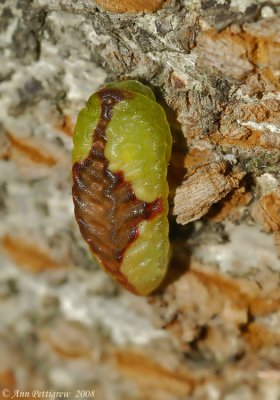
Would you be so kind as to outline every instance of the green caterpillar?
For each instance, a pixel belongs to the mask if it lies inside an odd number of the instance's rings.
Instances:
[[[135,294],[146,295],[158,287],[165,276],[169,259],[168,190],[167,177],[167,168],[170,157],[172,141],[169,127],[164,110],[156,103],[154,94],[150,88],[136,81],[128,80],[106,85],[90,97],[85,107],[79,114],[74,133],[73,164],[73,198],[76,218],[82,235],[89,245],[92,252],[102,267],[120,283]]]

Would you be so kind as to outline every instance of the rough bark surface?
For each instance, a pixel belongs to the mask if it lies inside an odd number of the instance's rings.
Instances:
[[[186,0],[154,1],[152,8],[143,0],[124,6],[122,1],[115,2],[119,10],[108,10],[111,2],[88,0],[1,0],[0,5],[0,235],[1,239],[0,304],[0,386],[11,390],[26,390],[33,399],[32,390],[68,391],[73,399],[77,389],[95,390],[95,399],[117,399],[278,400],[280,395],[280,173],[280,6],[278,1],[232,0]],[[74,220],[71,196],[71,151],[73,127],[77,113],[87,98],[105,81],[124,77],[140,79],[154,87],[159,99],[166,107],[174,137],[173,153],[170,168],[170,202],[175,215],[171,219],[171,238],[173,250],[169,276],[159,292],[148,298],[138,298],[120,288],[94,264]],[[91,398],[89,391],[84,397]]]

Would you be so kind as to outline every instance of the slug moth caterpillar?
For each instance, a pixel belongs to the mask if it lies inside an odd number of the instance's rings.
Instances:
[[[172,141],[169,127],[164,110],[155,100],[155,96],[150,88],[136,81],[129,80],[108,84],[91,96],[83,109],[79,114],[74,134],[73,163],[73,198],[76,217],[81,233],[100,265],[122,285],[135,294],[146,295],[158,287],[165,276],[169,259],[168,193],[167,168],[170,157]]]

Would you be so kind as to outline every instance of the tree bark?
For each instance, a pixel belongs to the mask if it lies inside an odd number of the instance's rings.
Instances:
[[[50,0],[1,0],[0,5],[0,138],[1,286],[0,386],[12,391],[25,390],[33,398],[32,390],[67,391],[74,399],[77,389],[93,390],[81,396],[107,400],[116,399],[278,399],[280,395],[280,280],[280,174],[280,5],[278,1],[234,0],[174,0],[162,1]],[[118,287],[94,262],[78,231],[74,218],[71,196],[71,153],[73,128],[77,114],[89,96],[104,82],[124,78],[138,79],[151,86],[167,113],[174,139],[169,176],[171,213],[170,220],[170,236],[173,254],[167,278],[160,290],[147,298],[139,298]]]

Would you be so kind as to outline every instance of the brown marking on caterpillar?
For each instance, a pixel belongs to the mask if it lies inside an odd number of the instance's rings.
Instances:
[[[87,158],[73,165],[73,197],[75,209],[75,214],[82,235],[89,245],[92,251],[98,258],[104,267],[122,284],[134,293],[138,293],[134,287],[120,271],[120,267],[125,253],[128,248],[139,236],[138,226],[142,221],[151,219],[163,212],[164,207],[161,197],[150,203],[137,199],[130,183],[125,180],[122,171],[112,172],[108,167],[109,161],[104,154],[106,142],[106,130],[113,114],[113,109],[116,104],[134,96],[130,92],[116,89],[102,89],[98,93],[101,104],[101,116],[93,135],[93,142],[92,147]]]

